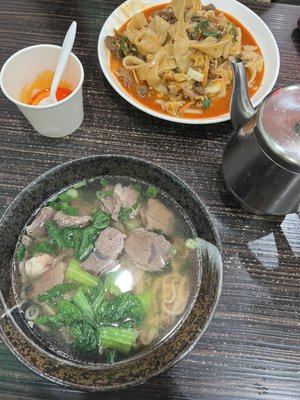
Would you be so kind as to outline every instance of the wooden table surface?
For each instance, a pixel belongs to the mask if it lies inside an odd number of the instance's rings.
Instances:
[[[246,213],[235,204],[225,190],[220,172],[221,157],[232,130],[230,122],[203,126],[180,125],[156,119],[135,109],[116,94],[105,79],[99,67],[96,50],[99,31],[106,18],[119,4],[120,0],[1,0],[0,13],[0,66],[17,50],[33,44],[48,43],[60,45],[71,20],[78,21],[78,30],[74,51],[81,60],[85,70],[84,95],[85,119],[80,129],[69,137],[55,140],[42,137],[35,132],[16,108],[1,94],[0,103],[0,214],[20,191],[40,174],[65,161],[88,155],[116,153],[141,157],[166,167],[183,179],[199,194],[215,219],[223,244],[224,278],[222,294],[214,317],[207,331],[193,350],[173,368],[141,386],[113,393],[91,394],[66,389],[40,378],[25,367],[0,343],[0,399],[141,399],[147,400],[160,399],[249,399],[300,400],[300,228],[299,214],[290,214],[285,218],[256,216]],[[271,29],[278,43],[281,55],[281,68],[276,87],[300,81],[300,35],[295,28],[300,12],[300,6],[260,3],[246,0],[242,1],[258,14]]]

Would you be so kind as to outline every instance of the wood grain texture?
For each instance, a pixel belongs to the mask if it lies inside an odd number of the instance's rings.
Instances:
[[[90,394],[69,390],[45,381],[28,370],[0,342],[0,399],[105,399],[194,399],[215,400],[232,399],[293,400],[300,399],[300,223],[298,214],[292,214],[284,218],[249,215],[238,207],[225,190],[220,170],[222,154],[232,130],[229,122],[203,126],[179,125],[156,119],[135,109],[116,94],[106,81],[99,67],[96,50],[99,31],[106,18],[121,2],[116,0],[26,0],[1,0],[0,15],[0,66],[16,51],[29,45],[44,43],[60,44],[70,22],[74,19],[78,22],[78,32],[73,51],[81,60],[85,69],[84,94],[85,119],[81,128],[69,137],[57,140],[45,138],[35,133],[17,109],[1,93],[0,100],[0,211],[1,214],[22,188],[43,172],[63,162],[88,155],[113,153],[137,156],[164,166],[186,181],[201,197],[215,219],[223,243],[224,279],[222,295],[215,315],[207,331],[193,350],[173,368],[141,386],[118,392],[103,394]],[[278,43],[281,56],[281,68],[276,87],[300,81],[300,35],[295,29],[300,12],[300,7],[259,2],[243,1],[265,21],[272,31]]]

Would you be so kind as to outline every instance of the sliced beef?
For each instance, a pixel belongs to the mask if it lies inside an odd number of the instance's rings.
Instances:
[[[112,215],[112,218],[116,221],[118,221],[118,215],[121,208],[125,209],[129,209],[136,205],[138,201],[140,194],[139,192],[129,186],[124,187],[120,184],[116,184],[114,191],[115,209]],[[134,209],[133,208],[130,214],[130,217],[135,217],[138,213],[138,208]]]
[[[126,209],[131,208],[135,205],[139,198],[140,194],[140,193],[131,187],[129,186],[122,187],[122,185],[118,183],[115,187],[114,192],[114,196],[116,200],[116,203],[119,203],[122,207]]]
[[[143,228],[139,228],[131,232],[125,240],[125,254],[134,262],[137,267],[150,272],[162,270],[165,265],[171,256],[170,249],[171,245],[163,236],[149,231]]]
[[[37,280],[33,282],[32,286],[32,290],[30,294],[33,299],[34,299],[39,295],[47,291],[53,287],[64,282],[64,274],[66,267],[66,263],[62,262],[57,262],[53,267],[49,269],[40,276]]]
[[[209,10],[215,11],[216,9],[215,5],[211,3],[207,5],[202,7],[203,10],[206,11],[211,11]]]
[[[126,236],[118,230],[110,227],[103,230],[100,234],[96,241],[95,246],[95,252],[90,255],[81,265],[84,269],[96,275],[102,275],[109,271],[113,269],[119,264],[118,257],[122,253],[124,246],[124,240]]]
[[[38,214],[31,224],[26,227],[26,233],[30,236],[42,236],[45,232],[45,230],[44,226],[45,222],[51,218],[52,218],[56,211],[51,207],[44,207]]]
[[[101,258],[106,259],[116,260],[123,250],[124,246],[124,240],[126,236],[118,230],[114,228],[108,227],[101,232],[97,240],[96,239],[95,247]]]
[[[202,31],[198,30],[195,30],[191,32],[188,32],[189,39],[194,40],[195,40],[199,41],[203,39],[203,36]]]
[[[148,96],[149,91],[149,87],[146,85],[138,85],[136,88],[136,92],[139,98],[143,99]]]
[[[106,36],[104,40],[106,47],[113,52],[116,56],[120,58],[119,54],[120,42],[115,36]]]
[[[183,87],[183,92],[185,96],[186,97],[192,100],[195,99],[195,98],[197,95],[192,89],[184,88]]]
[[[194,92],[198,95],[205,95],[205,89],[199,84],[195,84],[193,88]]]
[[[162,18],[171,24],[173,24],[177,22],[177,20],[175,15],[173,12],[171,7],[167,7],[165,8],[164,8],[155,12],[154,15],[156,15]]]
[[[107,213],[113,214],[115,207],[115,199],[111,196],[107,196],[109,197],[105,197],[100,200],[99,199],[100,205],[101,210]]]
[[[214,71],[209,70],[208,77],[209,80],[211,80],[215,79],[217,75],[216,75]]]
[[[134,189],[129,186],[122,186],[121,184],[117,184],[113,189],[113,196],[104,197],[103,199],[99,200],[102,211],[107,212],[111,214],[114,221],[118,222],[118,216],[121,208],[126,209],[133,208],[131,212],[129,217],[135,217],[138,213],[138,208],[134,208],[132,207],[136,205],[139,199],[140,193]]]
[[[134,80],[132,73],[126,69],[126,68],[122,66],[120,68],[118,72],[120,79],[124,86],[130,88],[133,86]]]
[[[155,230],[153,229],[159,230],[163,233],[170,236],[173,232],[175,219],[173,212],[168,209],[162,202],[157,199],[149,199],[147,203],[146,210],[143,211],[144,215],[142,217],[146,224],[146,228],[150,230]]]
[[[41,254],[32,257],[25,262],[24,269],[25,274],[30,278],[34,278],[39,276],[45,273],[48,269],[52,268],[55,262],[55,258],[51,256],[48,254]]]
[[[129,55],[137,55],[138,53],[137,49],[136,48],[128,39],[128,38],[119,32],[116,32],[116,36],[107,36],[104,40],[105,44],[108,49],[112,51],[117,58],[121,59]]]
[[[100,256],[99,256],[94,253],[92,253],[82,264],[81,262],[81,267],[87,271],[90,272],[95,275],[102,275],[110,271],[116,267],[119,263],[117,260],[105,259],[100,258]]]
[[[67,227],[76,226],[82,228],[87,226],[92,221],[92,217],[90,216],[70,216],[63,213],[63,211],[59,211],[54,215],[53,219],[58,225],[58,226],[62,228]]]

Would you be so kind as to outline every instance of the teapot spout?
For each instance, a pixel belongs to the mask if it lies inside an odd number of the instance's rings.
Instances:
[[[234,56],[230,56],[229,59],[233,74],[233,88],[231,96],[230,107],[230,116],[231,120],[234,130],[239,130],[256,112],[249,98],[247,80],[243,61],[239,58]]]

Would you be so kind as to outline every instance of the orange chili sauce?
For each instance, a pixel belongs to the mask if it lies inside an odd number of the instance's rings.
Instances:
[[[25,104],[34,105],[38,105],[40,101],[50,95],[50,89],[54,74],[54,71],[50,70],[45,70],[38,74],[33,81],[23,87],[20,93],[19,100]],[[63,99],[71,94],[73,90],[71,84],[61,79],[56,94],[57,102]]]
[[[161,98],[155,90],[150,90],[150,96],[146,98],[142,99],[137,96],[134,86],[132,88],[128,88],[123,85],[117,73],[122,64],[122,60],[118,59],[115,57],[111,56],[110,65],[111,70],[114,74],[123,90],[138,102],[151,109],[163,114],[170,115],[162,109],[160,105],[155,102],[158,98]],[[232,88],[230,87],[226,91],[226,96],[221,98],[212,98],[211,105],[208,109],[201,109],[202,113],[197,114],[185,112],[179,117],[197,119],[217,117],[229,113],[230,100]],[[223,14],[234,24],[241,29],[242,35],[242,45],[252,45],[257,47],[257,53],[262,54],[260,49],[250,32],[236,19],[223,11]],[[256,77],[253,83],[254,88],[249,88],[249,94],[251,98],[259,88],[263,79],[264,71],[264,67],[261,72],[257,73]],[[148,20],[152,16],[154,12],[171,5],[167,2],[166,4],[155,6],[142,11]],[[124,32],[129,21],[128,19],[119,29],[120,32]]]

